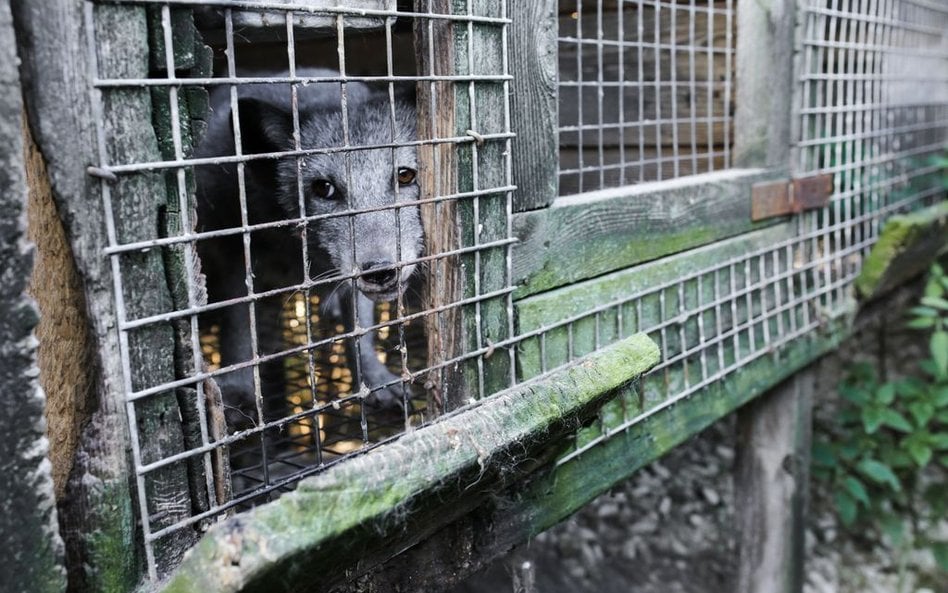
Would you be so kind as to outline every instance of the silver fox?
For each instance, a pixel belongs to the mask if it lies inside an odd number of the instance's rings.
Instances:
[[[394,117],[386,83],[376,86],[348,81],[345,91],[348,126],[343,127],[341,83],[315,83],[298,86],[297,109],[301,149],[390,145],[394,147],[303,155],[298,171],[296,157],[249,159],[243,166],[246,224],[253,225],[300,218],[300,203],[304,204],[306,217],[319,217],[305,224],[310,268],[304,271],[301,239],[303,224],[277,225],[249,233],[251,279],[246,274],[244,235],[235,233],[198,242],[210,303],[247,296],[251,283],[255,294],[329,276],[355,277],[356,295],[343,280],[329,309],[342,314],[347,330],[374,324],[374,302],[390,301],[403,293],[423,247],[423,232],[418,208],[417,155],[414,146],[405,146],[416,139],[413,85],[397,85]],[[293,151],[296,147],[289,84],[257,84],[239,86],[237,104],[242,155]],[[237,163],[196,167],[198,222],[201,232],[243,227]],[[402,403],[398,380],[376,357],[372,333],[359,337],[359,381],[376,390],[366,401],[372,407],[392,409]],[[249,304],[225,306],[212,321],[220,324],[220,351],[222,366],[253,360]],[[195,152],[197,158],[236,155],[229,87],[213,90],[207,132]],[[255,416],[254,369],[249,366],[218,377],[230,426],[245,424]],[[287,294],[255,302],[257,347],[259,354],[275,353],[283,348],[280,312]],[[279,393],[283,391],[282,363],[260,366],[263,389]],[[300,75],[310,77],[339,76],[329,70],[305,70]],[[286,413],[277,408],[264,411],[271,420]],[[356,298],[357,320],[344,313],[353,309],[350,298]]]

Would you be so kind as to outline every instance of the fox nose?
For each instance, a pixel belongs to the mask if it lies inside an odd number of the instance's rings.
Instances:
[[[361,277],[364,283],[381,290],[385,290],[392,287],[397,280],[397,271],[394,267],[393,262],[385,261],[373,261],[362,264],[362,269],[363,273]]]

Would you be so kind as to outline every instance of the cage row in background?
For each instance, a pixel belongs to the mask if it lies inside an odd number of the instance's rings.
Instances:
[[[734,82],[735,25],[733,0],[693,0],[686,2],[639,1],[635,2],[587,2],[571,0],[559,4],[559,139],[560,149],[559,194],[566,195],[648,181],[657,181],[728,168],[730,164]]]

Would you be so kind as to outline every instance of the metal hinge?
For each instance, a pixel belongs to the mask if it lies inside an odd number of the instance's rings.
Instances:
[[[833,190],[833,174],[825,174],[789,180],[785,179],[773,182],[760,183],[752,186],[752,220],[757,221],[769,218],[791,214],[796,214],[804,211],[823,207],[828,203]]]

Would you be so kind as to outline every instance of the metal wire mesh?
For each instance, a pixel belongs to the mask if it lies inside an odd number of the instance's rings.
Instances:
[[[560,2],[559,41],[560,196],[647,181],[663,180],[730,167],[733,77],[734,25],[732,0],[692,0],[688,2],[645,0],[631,2],[569,0]]]
[[[444,3],[359,0],[352,2],[133,0],[85,3],[98,123],[99,163],[90,172],[100,177],[114,283],[132,450],[149,571],[153,578],[176,560],[162,556],[165,542],[293,487],[297,481],[430,419],[432,377],[462,369],[476,397],[510,385],[512,367],[498,378],[483,361],[494,340],[510,336],[510,128],[507,104],[506,2],[467,2],[463,8],[433,8]],[[466,336],[464,346],[432,359],[425,327],[451,310],[492,322]],[[451,204],[475,231],[422,253],[421,210],[430,207],[437,215]],[[470,266],[474,272],[456,299],[434,304],[424,297],[427,268],[443,262]],[[425,168],[447,166],[424,155],[446,147],[460,155],[458,190],[448,193],[418,186]],[[444,100],[458,101],[454,116],[460,130],[417,136],[416,113],[437,120]],[[141,34],[133,59],[111,55],[107,31],[117,23]],[[124,215],[137,186],[160,202],[154,213],[143,204],[139,216]],[[438,71],[419,56],[454,55],[450,71]],[[121,119],[130,104],[152,121],[139,127]],[[466,36],[467,48],[433,33],[443,26]],[[372,196],[356,195],[372,176],[382,179]],[[167,491],[183,475],[185,491]],[[497,273],[480,269],[501,262]],[[488,51],[494,60],[474,59]]]
[[[506,2],[468,2],[461,14],[433,11],[431,2],[410,9],[387,2],[322,7],[302,13],[294,2],[165,0],[86,3],[96,106],[103,202],[115,285],[127,406],[143,528],[151,573],[168,564],[154,552],[168,539],[291,488],[300,479],[429,420],[453,372],[466,397],[479,397],[543,374],[634,332],[649,332],[665,355],[638,393],[608,406],[595,425],[583,430],[569,459],[657,412],[705,390],[761,358],[779,362],[789,346],[806,340],[847,307],[851,285],[886,216],[941,197],[926,157],[943,149],[948,133],[948,8],[928,0],[816,0],[801,4],[796,91],[795,173],[834,173],[836,182],[832,206],[784,225],[738,237],[688,254],[705,265],[644,285],[648,271],[675,267],[663,260],[614,274],[613,291],[593,307],[529,319],[531,297],[519,303],[519,332],[514,326],[511,278],[511,197]],[[627,2],[560,2],[560,194],[570,194],[730,167],[734,47],[733,1]],[[395,237],[404,234],[402,212],[421,206],[463,222],[461,236],[423,253],[398,253],[382,271],[420,269],[411,277],[420,284],[453,267],[465,269],[463,287],[439,303],[420,287],[398,292],[367,314],[351,296],[371,269],[325,269],[326,249],[310,249],[325,221],[341,219],[349,252],[355,252],[359,216],[390,215]],[[437,180],[455,165],[460,178],[451,192],[424,190],[415,202],[349,203],[332,213],[310,211],[311,174],[323,158],[341,159],[347,188],[372,152],[384,151],[391,190],[401,192],[398,150],[424,152]],[[291,116],[285,147],[245,151],[243,142],[264,118],[240,110],[248,89],[274,85],[285,90]],[[151,64],[116,69],[98,40],[115,9],[141,10]],[[233,169],[237,222],[218,226],[192,201],[202,173],[215,168]],[[407,139],[396,134],[397,99],[405,82],[416,88],[431,125],[450,102],[457,118],[450,131]],[[268,284],[256,249],[275,235],[292,237],[300,279]],[[340,128],[332,141],[307,142],[311,88],[336,88]],[[255,175],[278,162],[296,210],[291,216],[260,216]],[[216,124],[200,105],[222,94],[220,106],[233,146],[232,154],[201,153],[199,138]],[[357,106],[373,85],[382,98],[382,140],[359,141]],[[141,220],[117,215],[144,188],[165,195],[157,214],[143,211]],[[124,128],[118,115],[147,103],[154,135]],[[248,355],[227,354],[235,338],[225,315],[238,311],[250,339]],[[156,256],[169,287],[157,302],[141,300]],[[222,295],[212,276],[221,264],[239,270],[240,289]],[[363,368],[374,356],[387,367],[388,381],[365,382]],[[160,489],[176,472],[187,476],[183,503]],[[156,368],[154,342],[173,343],[174,363]],[[243,376],[251,394],[243,401],[228,392],[228,381]],[[443,342],[463,319],[466,334],[452,349]],[[450,72],[434,68],[439,53],[456,57]],[[395,392],[396,406],[377,406],[382,391]],[[443,147],[451,148],[458,162],[443,162]],[[448,37],[435,34],[447,22],[454,30]],[[196,34],[200,44],[188,47],[186,31]]]
[[[608,277],[611,294],[601,305],[555,320],[520,319],[537,327],[524,343],[525,358],[540,362],[522,368],[525,375],[539,374],[638,330],[648,332],[660,345],[665,359],[646,377],[639,392],[604,408],[596,425],[585,429],[563,463],[683,399],[702,393],[756,361],[769,360],[779,366],[789,355],[789,347],[815,339],[831,320],[852,309],[852,285],[887,216],[945,199],[941,168],[930,157],[945,153],[948,129],[948,5],[924,0],[811,0],[801,3],[798,29],[799,49],[795,95],[794,175],[833,173],[835,182],[831,204],[780,227],[741,236],[688,254],[689,261],[713,260],[698,271],[664,275],[674,278],[656,285],[643,285],[643,278],[655,277],[649,271],[674,270],[674,262],[660,261]]]

